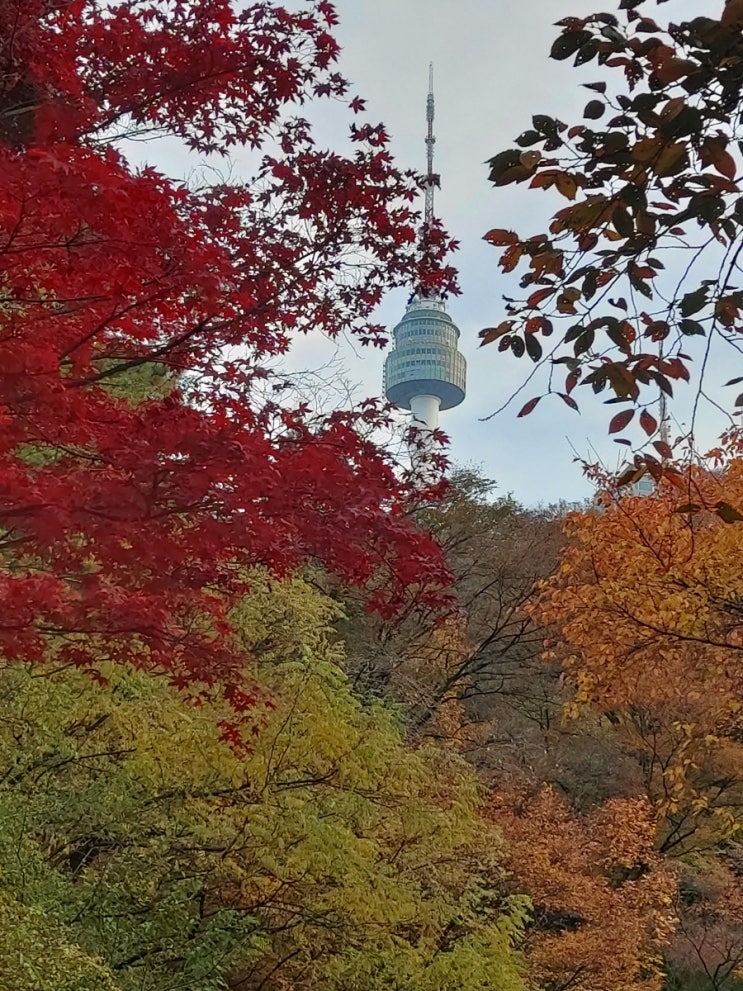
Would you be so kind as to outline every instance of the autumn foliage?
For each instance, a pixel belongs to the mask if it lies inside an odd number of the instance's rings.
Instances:
[[[739,659],[741,648],[741,528],[725,519],[731,506],[743,500],[743,471],[737,455],[740,442],[733,436],[720,464],[690,469],[685,505],[679,506],[679,492],[670,484],[649,497],[607,497],[599,509],[572,517],[567,524],[570,542],[554,575],[542,583],[532,609],[539,622],[551,626],[547,658],[560,663],[568,679],[567,717],[575,727],[598,717],[616,739],[617,751],[635,766],[635,791],[648,803],[657,824],[654,845],[678,881],[674,897],[675,933],[665,951],[667,973],[686,987],[717,989],[734,988],[741,975],[743,948],[740,907],[741,887],[740,811],[743,794],[741,731],[743,696]]]
[[[732,428],[709,459],[678,466],[659,425],[658,395],[689,379],[693,339],[734,343],[743,304],[734,276],[742,225],[737,109],[743,65],[740,3],[730,0],[723,16],[663,27],[641,12],[645,0],[622,0],[619,13],[564,19],[551,57],[616,70],[592,84],[582,123],[571,127],[543,114],[489,165],[496,186],[525,183],[556,198],[548,233],[527,237],[496,228],[486,235],[524,291],[482,341],[550,366],[546,390],[576,408],[579,384],[609,399],[614,435],[637,423],[648,442],[623,479],[653,475],[654,494],[636,499],[609,483],[601,501],[561,522],[563,508],[527,510],[467,469],[432,503],[369,438],[386,415],[372,403],[327,414],[288,400],[269,368],[305,332],[382,342],[373,310],[390,287],[450,291],[449,241],[436,223],[416,240],[418,177],[394,166],[386,135],[336,69],[335,11],[327,0],[282,6],[269,0],[0,0],[0,703],[0,983],[19,991],[312,991],[443,991],[737,991],[743,980],[743,622],[743,440]],[[319,147],[307,105],[329,97],[348,106],[350,152]],[[188,182],[141,163],[143,141],[164,138],[196,169]],[[667,247],[704,260],[668,292]]]
[[[533,898],[533,918],[528,937],[529,968],[541,987],[582,991],[648,991],[662,987],[660,949],[667,943],[674,926],[673,898],[675,881],[654,848],[656,825],[650,803],[641,799],[613,799],[586,815],[578,815],[549,787],[533,792],[501,792],[494,795],[489,811],[507,838],[507,862],[518,882]]]
[[[239,752],[219,740],[218,723],[231,710],[216,696],[197,709],[161,679],[123,665],[103,665],[109,682],[98,685],[81,672],[17,665],[0,667],[0,698],[5,716],[0,733],[0,986],[17,991],[168,991],[179,985],[193,991],[344,991],[404,987],[433,991],[452,986],[467,991],[526,991],[517,950],[527,902],[505,896],[500,834],[479,812],[480,792],[475,772],[442,744],[408,748],[393,709],[379,701],[369,704],[354,696],[342,671],[343,651],[329,627],[339,606],[298,578],[279,583],[258,572],[233,618],[246,663],[272,704],[249,752]]]
[[[620,498],[604,511],[576,516],[569,525],[573,539],[555,576],[543,584],[536,610],[542,622],[553,624],[558,631],[553,650],[575,685],[572,712],[588,704],[605,713],[620,713],[641,749],[648,793],[659,808],[674,815],[685,802],[690,815],[724,814],[727,786],[721,785],[737,762],[742,691],[738,654],[741,648],[738,603],[743,592],[739,564],[743,534],[739,526],[725,523],[713,511],[679,512],[677,492],[672,487],[650,498]],[[743,476],[739,460],[729,465],[721,478],[708,471],[694,474],[689,485],[700,504],[717,505],[723,496],[736,502],[743,498]],[[718,769],[710,777],[710,760]]]
[[[99,3],[88,0],[1,0],[0,5],[0,333],[3,357],[0,372],[0,649],[7,658],[85,664],[100,656],[170,669],[177,682],[206,681],[240,662],[229,646],[229,605],[244,587],[245,568],[261,563],[283,574],[312,557],[359,585],[375,578],[377,606],[394,610],[418,578],[418,588],[440,582],[443,571],[432,541],[412,529],[403,511],[407,492],[384,455],[356,432],[354,423],[379,417],[373,406],[305,423],[305,411],[264,402],[254,387],[265,379],[264,359],[285,352],[294,333],[351,331],[367,341],[380,339],[369,315],[388,287],[417,279],[413,208],[417,179],[394,168],[381,125],[350,123],[353,151],[346,155],[318,148],[300,108],[317,97],[350,98],[346,81],[335,71],[334,10],[328,2],[302,4],[296,11],[266,1],[240,6],[228,0]],[[249,149],[257,164],[245,181],[190,184],[128,160],[132,139],[168,136],[201,157]],[[428,254],[427,280],[444,285],[451,274]],[[139,374],[140,401],[132,405],[120,383]],[[360,114],[364,102],[353,97],[349,109]]]

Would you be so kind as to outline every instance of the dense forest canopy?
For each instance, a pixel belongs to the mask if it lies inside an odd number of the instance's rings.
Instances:
[[[275,392],[267,365],[304,332],[380,341],[373,313],[386,290],[404,285],[432,295],[453,288],[448,239],[437,223],[417,235],[419,177],[394,165],[387,136],[337,70],[336,12],[327,0],[293,5],[203,0],[0,0],[0,768],[0,985],[14,991],[639,991],[739,991],[743,985],[743,733],[740,431],[733,425],[711,457],[678,458],[663,435],[656,394],[691,376],[686,337],[738,349],[740,213],[738,183],[743,11],[731,0],[719,17],[659,25],[645,0],[621,0],[619,10],[561,21],[551,57],[604,67],[579,123],[540,117],[489,164],[496,185],[524,182],[562,197],[547,234],[524,238],[493,228],[506,271],[522,266],[525,295],[482,340],[549,366],[550,388],[572,407],[579,384],[610,397],[612,434],[637,420],[653,447],[638,451],[620,483],[651,475],[654,487],[642,499],[607,479],[595,504],[525,508],[471,466],[426,489],[374,441],[389,413],[373,403],[327,412]],[[206,156],[251,149],[257,170],[250,178],[195,185],[127,161],[122,140],[165,138]],[[304,115],[308,103],[332,98],[347,107],[351,151],[322,149]],[[669,296],[663,258],[675,249],[725,258],[714,280],[691,267]]]

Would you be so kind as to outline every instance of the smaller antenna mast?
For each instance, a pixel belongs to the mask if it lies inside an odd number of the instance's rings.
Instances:
[[[670,448],[670,421],[668,413],[667,397],[662,388],[659,388],[659,397],[660,441]],[[659,343],[659,364],[661,363],[664,355],[663,343],[662,339]]]
[[[427,170],[425,188],[425,206],[424,219],[426,228],[430,227],[434,214],[434,191],[437,179],[433,171],[434,144],[436,140],[433,132],[434,116],[433,63],[429,64],[429,88],[426,107],[427,129],[426,145],[427,151]]]
[[[667,407],[667,401],[665,393],[661,393],[660,402],[660,440],[665,444],[670,447],[670,425]]]

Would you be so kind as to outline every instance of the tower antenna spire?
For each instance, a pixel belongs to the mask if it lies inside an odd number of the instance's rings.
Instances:
[[[434,214],[434,190],[437,183],[437,177],[433,170],[434,148],[436,139],[433,131],[435,107],[434,102],[433,77],[433,64],[432,61],[429,65],[429,87],[426,106],[427,130],[426,144],[427,152],[427,170],[425,188],[425,204],[424,219],[426,230],[431,226]]]

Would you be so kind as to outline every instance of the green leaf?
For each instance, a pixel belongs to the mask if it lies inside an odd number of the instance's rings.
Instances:
[[[555,40],[551,48],[550,57],[556,60],[563,60],[568,58],[572,55],[584,44],[592,37],[589,31],[582,30],[563,33]]]
[[[584,118],[593,119],[599,119],[605,112],[606,107],[603,101],[599,100],[592,100],[585,106],[583,114]]]
[[[574,65],[577,66],[585,64],[595,58],[599,50],[599,44],[597,40],[593,38],[581,47],[578,52],[574,61]]]
[[[557,134],[557,122],[555,119],[545,115],[534,115],[532,118],[532,122],[534,127],[539,133],[547,136],[551,136]]]
[[[591,327],[582,332],[576,341],[574,347],[574,353],[576,357],[590,349],[594,343],[595,333]]]
[[[631,238],[635,236],[635,227],[631,215],[621,203],[617,203],[612,214],[612,221],[616,230],[622,237]]]
[[[501,152],[489,160],[490,170],[489,177],[490,181],[496,183],[507,170],[519,164],[521,152],[519,149],[508,149]]]
[[[724,522],[731,523],[743,521],[743,514],[733,506],[726,502],[721,501],[716,504],[715,511],[716,513]]]
[[[674,509],[674,513],[685,514],[693,514],[701,511],[702,507],[695,503],[686,503]]]
[[[526,130],[516,139],[516,143],[521,147],[529,147],[537,143],[542,140],[542,136],[535,130]]]
[[[686,336],[707,336],[704,327],[697,321],[686,319],[684,319],[679,322],[679,330]]]
[[[536,363],[541,359],[543,353],[541,344],[536,336],[530,333],[525,336],[525,343],[526,351],[531,359]]]
[[[680,312],[683,317],[687,317],[703,309],[707,302],[708,287],[702,286],[693,292],[685,294],[680,303]]]

